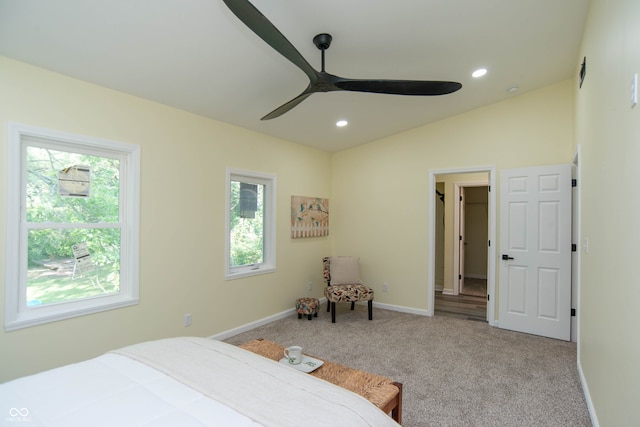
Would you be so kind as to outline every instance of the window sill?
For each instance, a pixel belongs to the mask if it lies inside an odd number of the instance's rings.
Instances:
[[[225,280],[232,280],[252,276],[266,274],[275,272],[276,268],[273,266],[264,266],[256,268],[254,267],[249,268],[249,267],[241,269],[237,269],[232,272],[227,272],[225,275]]]
[[[28,310],[17,314],[13,320],[6,319],[4,327],[6,332],[72,318],[134,305],[138,304],[139,299],[132,297],[119,297],[110,302],[106,303],[98,297],[93,301],[89,300],[80,302],[82,306],[77,306],[73,308],[63,307],[65,304]]]

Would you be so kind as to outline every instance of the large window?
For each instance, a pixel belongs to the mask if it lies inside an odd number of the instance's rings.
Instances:
[[[233,278],[256,274],[260,274],[275,270],[275,189],[276,183],[275,176],[271,175],[231,169],[227,169],[227,190],[226,223],[227,227],[226,256],[226,278]]]
[[[138,266],[139,150],[137,146],[50,131],[12,124],[9,137],[7,243],[6,310],[5,329],[10,330],[128,305],[135,304],[138,298]]]

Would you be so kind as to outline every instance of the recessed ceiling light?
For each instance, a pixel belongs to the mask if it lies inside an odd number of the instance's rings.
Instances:
[[[336,122],[336,126],[340,127],[344,127],[347,126],[348,122],[345,120],[340,120]]]
[[[483,68],[481,68],[476,70],[472,73],[472,77],[477,78],[484,76],[487,72],[487,69]]]

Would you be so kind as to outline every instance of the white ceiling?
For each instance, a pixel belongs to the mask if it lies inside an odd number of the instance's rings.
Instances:
[[[462,82],[462,90],[446,96],[422,97],[346,92],[315,93],[287,114],[266,122],[259,118],[301,93],[309,83],[305,74],[260,39],[233,15],[221,0],[0,0],[0,54],[63,74],[253,130],[328,151],[339,151],[514,96],[506,91],[510,86],[520,87],[516,95],[576,76],[579,64],[578,49],[590,0],[320,0],[251,0],[315,68],[320,70],[320,52],[311,41],[317,33],[329,32],[334,40],[326,55],[326,71],[344,78],[447,80]],[[479,66],[489,69],[485,78],[473,79],[470,73]],[[344,118],[351,123],[345,128],[336,128],[335,121]]]

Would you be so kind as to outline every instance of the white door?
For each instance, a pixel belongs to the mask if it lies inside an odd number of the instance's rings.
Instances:
[[[531,168],[507,170],[501,172],[500,199],[500,240],[499,327],[507,329],[570,341],[571,285],[571,165],[556,165]]]

